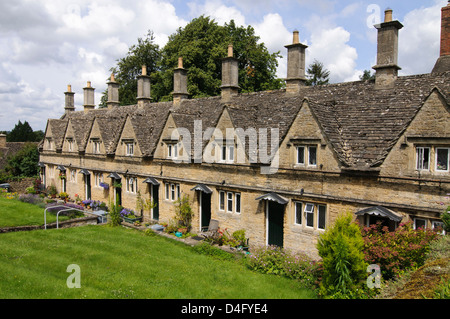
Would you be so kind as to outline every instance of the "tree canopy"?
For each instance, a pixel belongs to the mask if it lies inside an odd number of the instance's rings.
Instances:
[[[153,34],[150,30],[145,38],[139,38],[138,43],[130,48],[127,56],[119,60],[116,66],[111,69],[120,85],[119,92],[120,101],[122,105],[136,103],[137,87],[137,77],[141,71],[142,65],[147,65],[147,72],[151,77],[151,94],[153,101],[166,101],[172,99],[171,93],[173,89],[173,71],[177,66],[178,57],[183,57],[183,65],[187,70],[188,93],[194,98],[219,95],[221,83],[221,67],[222,59],[226,57],[228,44],[232,43],[234,48],[234,56],[239,62],[239,85],[242,92],[260,91],[281,88],[283,83],[280,79],[276,78],[277,58],[281,56],[278,52],[270,54],[264,44],[259,42],[259,38],[252,27],[237,26],[233,20],[223,26],[218,25],[214,20],[203,16],[194,19],[183,28],[179,28],[174,34],[170,35],[167,43],[161,50],[154,42]],[[102,98],[102,104],[106,105],[106,93]]]
[[[306,85],[312,86],[328,84],[329,83],[329,79],[330,71],[324,68],[324,64],[316,60],[314,60],[314,62],[308,67],[307,72],[307,78]]]

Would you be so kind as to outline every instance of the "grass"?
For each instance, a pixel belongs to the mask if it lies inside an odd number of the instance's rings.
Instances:
[[[28,203],[25,203],[15,199],[8,199],[0,195],[0,227],[22,226],[27,225],[44,225],[44,209],[36,205]],[[56,214],[47,213],[47,223],[56,222]],[[59,221],[67,220],[69,218],[66,216],[59,216]]]
[[[0,234],[0,298],[7,299],[15,298],[26,299],[30,298],[43,299],[47,298],[68,299],[88,298],[95,299],[131,298],[218,299],[239,299],[244,298],[253,299],[316,298],[315,294],[311,291],[299,287],[297,282],[284,278],[252,272],[243,265],[235,261],[224,261],[196,252],[192,247],[158,236],[149,236],[139,231],[120,227],[98,226],[87,226],[75,228],[46,230]],[[72,274],[66,271],[70,264],[77,264],[80,268],[81,288],[67,288],[67,279]]]

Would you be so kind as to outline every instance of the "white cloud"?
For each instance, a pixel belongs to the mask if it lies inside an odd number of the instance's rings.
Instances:
[[[445,6],[446,1],[440,1],[434,6],[426,8],[422,8],[413,10],[406,15],[403,22],[404,28],[399,31],[399,66],[403,68],[400,72],[401,75],[411,74],[430,73],[436,61],[439,56],[440,40],[441,12],[440,8]]]
[[[243,14],[235,7],[228,7],[224,5],[221,1],[217,0],[211,1],[205,1],[203,5],[200,5],[194,2],[188,3],[192,16],[197,17],[201,15],[209,16],[215,20],[218,24],[223,25],[233,19],[238,26],[245,25],[245,18]]]

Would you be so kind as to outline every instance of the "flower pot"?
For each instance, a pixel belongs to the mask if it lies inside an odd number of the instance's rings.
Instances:
[[[185,227],[181,228],[178,228],[178,232],[182,233],[183,234],[187,233],[187,228]]]

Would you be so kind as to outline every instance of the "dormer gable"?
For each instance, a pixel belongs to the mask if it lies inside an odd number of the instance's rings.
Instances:
[[[163,159],[172,160],[176,162],[191,162],[190,151],[192,143],[192,137],[190,131],[185,128],[178,128],[175,122],[173,114],[169,113],[165,124],[163,128],[157,145],[154,154],[155,158]]]
[[[77,141],[75,137],[75,133],[71,120],[69,120],[68,123],[65,134],[63,142],[63,149],[62,147],[63,152],[78,152],[79,147]]]
[[[142,155],[140,148],[139,142],[136,135],[135,129],[133,125],[130,117],[128,116],[125,121],[125,123],[121,132],[115,154],[117,156],[138,157]]]
[[[104,155],[106,154],[104,141],[103,140],[99,123],[97,118],[95,118],[90,133],[87,139],[87,142],[85,150],[86,154],[99,154]]]

